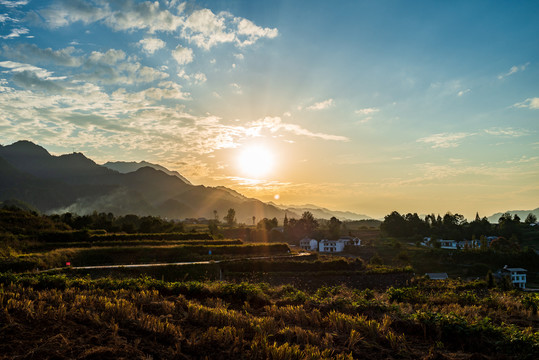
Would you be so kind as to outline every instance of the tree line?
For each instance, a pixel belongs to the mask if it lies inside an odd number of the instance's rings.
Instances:
[[[530,228],[530,225],[536,223],[537,219],[533,213],[529,214],[523,223],[518,215],[512,216],[508,213],[503,214],[499,219],[497,224],[491,224],[486,217],[481,218],[477,212],[474,221],[468,222],[462,214],[448,212],[443,216],[432,214],[426,215],[423,219],[416,213],[401,214],[395,210],[391,214],[385,216],[381,226],[382,231],[386,236],[416,238],[430,237],[436,239],[468,240],[473,239],[480,239],[481,236],[500,236],[508,239],[512,237],[521,238],[526,227]]]
[[[56,231],[81,230],[104,230],[110,233],[122,232],[130,234],[139,233],[175,233],[184,231],[184,227],[182,223],[160,218],[161,217],[132,215],[116,216],[111,213],[99,213],[94,211],[92,214],[80,215],[70,213],[47,215],[41,215],[34,211],[24,210],[10,206],[6,206],[0,209],[0,233],[6,233],[26,235],[32,235],[36,233]]]

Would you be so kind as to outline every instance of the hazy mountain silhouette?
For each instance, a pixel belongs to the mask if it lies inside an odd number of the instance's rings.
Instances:
[[[171,218],[200,217],[213,218],[215,210],[221,219],[226,214],[229,208],[235,208],[237,221],[250,223],[253,215],[257,218],[283,218],[285,212],[277,207],[244,196],[233,190],[222,187],[217,188],[192,185],[178,173],[167,174],[160,165],[138,167],[141,163],[135,163],[138,168],[134,171],[125,173],[107,167],[97,164],[80,153],[75,153],[58,156],[51,155],[45,148],[28,141],[19,141],[10,145],[0,147],[0,201],[11,199],[18,199],[34,206],[42,212],[73,212],[79,214],[97,212],[111,212],[117,215],[125,214],[156,215]]]
[[[307,211],[312,213],[315,218],[331,219],[331,217],[335,217],[341,220],[360,220],[373,219],[369,216],[365,215],[347,211],[340,211],[332,210],[322,207],[317,206],[312,204],[300,205],[277,205],[272,202],[268,203],[274,205],[281,209],[285,210],[289,213],[302,214]]]
[[[513,216],[516,214],[520,217],[521,221],[525,221],[525,220],[529,213],[533,213],[538,219],[539,217],[539,208],[537,208],[533,210],[515,210],[505,211]],[[496,213],[488,217],[489,222],[492,223],[498,223],[499,218],[505,213]]]
[[[187,184],[191,184],[189,180],[188,180],[176,171],[172,171],[158,164],[149,163],[145,161],[135,162],[113,161],[115,162],[110,161],[102,165],[110,169],[115,170],[121,173],[128,173],[136,171],[141,168],[145,167],[149,167],[165,172],[166,174],[175,176],[179,178]]]

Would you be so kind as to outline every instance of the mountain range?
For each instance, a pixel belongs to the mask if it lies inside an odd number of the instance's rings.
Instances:
[[[539,208],[537,208],[533,210],[510,210],[503,213],[499,212],[487,217],[490,223],[498,223],[499,218],[505,213],[509,213],[513,216],[518,215],[522,222],[523,221],[524,221],[528,215],[528,214],[533,213],[538,219],[539,217]]]
[[[184,182],[191,185],[191,182],[184,177],[176,171],[172,171],[158,164],[155,164],[144,161],[136,162],[126,162],[120,161],[110,162],[103,164],[103,166],[121,173],[127,173],[134,172],[143,167],[150,167],[154,169],[162,171],[169,175],[175,176],[179,178]]]
[[[82,215],[95,211],[102,212],[111,212],[116,215],[134,214],[141,215],[155,215],[173,219],[194,218],[214,218],[215,210],[221,219],[231,207],[236,210],[236,217],[239,222],[251,223],[254,215],[258,220],[265,217],[283,219],[285,210],[252,198],[248,198],[230,189],[218,187],[195,186],[177,172],[172,172],[162,166],[145,162],[137,163],[110,162],[105,165],[99,165],[81,153],[74,153],[57,156],[51,155],[46,149],[29,141],[19,141],[9,145],[0,147],[0,201],[15,199],[28,203],[44,213],[57,213],[70,212]],[[296,213],[291,216],[299,217]]]

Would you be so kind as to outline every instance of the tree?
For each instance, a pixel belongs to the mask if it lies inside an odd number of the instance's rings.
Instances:
[[[384,217],[384,221],[381,225],[381,230],[385,233],[390,236],[401,237],[409,236],[410,235],[407,222],[404,216],[400,215],[397,211],[393,211],[392,213]]]
[[[307,211],[302,214],[302,218],[299,220],[303,222],[303,225],[307,236],[311,236],[314,231],[318,227],[318,223],[315,219],[312,213],[308,211]]]
[[[278,226],[278,221],[275,217],[272,219],[264,218],[258,222],[257,227],[259,229],[263,229],[269,231],[274,228]]]
[[[219,230],[217,221],[215,220],[210,220],[208,224],[208,228],[210,233],[212,236],[216,236],[219,234]]]
[[[488,270],[486,277],[487,286],[488,288],[492,288],[496,285],[494,277],[491,270]]]
[[[342,222],[338,219],[335,217],[331,217],[331,218],[328,225],[329,231],[329,235],[331,239],[338,239],[340,235]]]
[[[513,235],[520,236],[520,218],[516,217],[512,218],[510,213],[505,213],[499,218],[498,225],[498,230],[501,237],[509,238]]]
[[[525,220],[525,224],[529,225],[537,222],[537,218],[535,214],[531,213],[529,213],[526,218]]]
[[[500,237],[492,241],[490,246],[493,250],[506,253],[517,252],[519,249],[519,247],[516,236],[513,235],[512,237],[508,239],[504,237]]]
[[[228,226],[233,226],[236,222],[235,214],[236,214],[234,209],[233,208],[229,208],[231,209],[228,209],[227,215],[223,218],[225,222],[226,222]]]

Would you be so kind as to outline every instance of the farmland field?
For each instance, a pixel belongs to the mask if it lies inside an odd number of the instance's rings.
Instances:
[[[266,283],[237,283],[208,281],[167,282],[149,278],[124,279],[76,277],[45,274],[1,274],[0,278],[1,336],[0,350],[4,358],[107,359],[127,358],[156,359],[180,358],[263,359],[392,359],[535,359],[539,354],[539,339],[538,296],[514,291],[506,292],[488,288],[485,282],[446,281],[437,283],[424,280],[413,281],[409,286],[378,291],[367,289],[353,289],[345,286],[323,287],[305,292],[290,285],[271,286]]]

